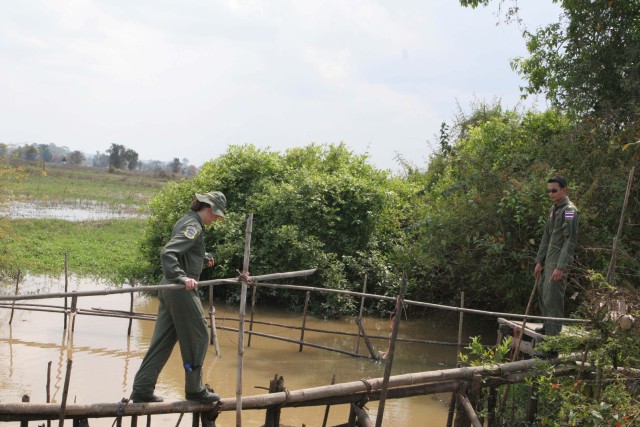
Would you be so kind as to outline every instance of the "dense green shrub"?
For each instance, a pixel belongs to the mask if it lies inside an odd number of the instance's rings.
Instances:
[[[364,275],[368,274],[372,292],[385,293],[394,289],[400,273],[397,268],[391,265],[387,256],[401,239],[403,218],[408,214],[412,185],[407,181],[389,176],[388,171],[381,171],[368,164],[365,156],[353,155],[343,144],[325,146],[313,144],[305,147],[292,149],[283,154],[258,149],[252,146],[233,146],[223,155],[207,163],[193,180],[168,184],[150,203],[151,212],[142,249],[151,260],[153,278],[160,278],[159,251],[169,237],[174,222],[187,211],[194,193],[215,190],[224,191],[228,201],[227,220],[213,224],[206,236],[206,246],[216,254],[217,267],[204,272],[202,279],[236,276],[242,265],[246,216],[254,213],[250,269],[252,274],[260,274],[318,268],[318,274],[304,280],[304,284],[360,291]],[[325,297],[314,302],[316,310],[328,315],[337,315],[353,308],[352,298]],[[261,290],[262,297],[287,306],[300,305],[301,293],[287,291]],[[237,288],[228,288],[229,298],[237,298]]]

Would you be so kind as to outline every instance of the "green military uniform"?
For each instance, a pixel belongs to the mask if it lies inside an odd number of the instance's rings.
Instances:
[[[538,300],[543,317],[564,317],[564,295],[567,283],[567,271],[571,267],[578,233],[578,210],[568,197],[564,197],[559,203],[551,208],[535,262],[544,265],[544,272],[538,283]],[[562,328],[562,323],[551,321],[543,321],[546,335],[558,335]],[[555,268],[563,270],[564,274],[561,280],[552,282],[551,277]]]
[[[201,377],[201,370],[207,350],[209,337],[204,313],[197,289],[189,291],[183,289],[159,291],[159,309],[156,324],[149,348],[134,379],[132,400],[153,396],[156,383],[161,370],[166,363],[177,341],[179,342],[183,363],[185,367],[185,390],[187,394],[200,393],[204,388]],[[192,211],[177,221],[173,229],[170,241],[166,245],[161,254],[161,261],[164,278],[160,284],[183,284],[186,277],[198,280],[202,270],[211,257],[205,250],[203,235],[203,225],[197,213]]]

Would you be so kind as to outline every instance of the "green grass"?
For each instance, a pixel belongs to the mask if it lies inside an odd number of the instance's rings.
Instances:
[[[24,201],[37,200],[59,203],[80,200],[93,200],[111,205],[142,206],[160,189],[164,186],[165,181],[148,174],[119,171],[115,173],[110,173],[104,169],[76,166],[67,166],[47,164],[45,172],[40,165],[24,165],[19,167],[22,178],[13,182],[8,194],[13,199]]]
[[[130,277],[143,278],[148,268],[148,262],[140,258],[138,250],[140,240],[143,234],[145,219],[128,219],[82,222],[70,222],[62,220],[48,220],[16,219],[8,221],[10,231],[5,235],[0,243],[0,255],[4,262],[5,272],[15,273],[17,269],[35,274],[62,274],[64,270],[64,253],[68,253],[69,272],[74,274],[104,278],[116,283],[122,283]]]

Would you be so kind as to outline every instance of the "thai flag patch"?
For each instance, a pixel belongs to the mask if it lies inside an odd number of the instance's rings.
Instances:
[[[574,211],[566,211],[565,214],[565,219],[573,219],[574,217]]]

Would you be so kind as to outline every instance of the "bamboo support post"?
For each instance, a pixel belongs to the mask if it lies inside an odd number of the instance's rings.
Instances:
[[[247,282],[243,280],[241,287],[241,295],[239,311],[238,344],[238,360],[237,373],[236,396],[236,427],[242,427],[242,374],[243,366],[244,344],[244,321],[246,305]],[[253,218],[253,214],[249,214],[246,225],[245,240],[243,267],[242,274],[248,274],[249,269],[250,246]]]
[[[397,298],[393,328],[389,348],[386,359],[385,371],[381,391],[381,395],[378,407],[378,411],[376,419],[376,427],[381,427],[383,418],[386,400],[386,396],[388,389],[396,343],[400,321],[402,314],[404,296],[407,284],[406,272],[403,272],[402,282],[400,292]]]
[[[19,292],[19,286],[20,274],[21,274],[19,269],[16,276],[16,280],[15,295],[17,296]],[[13,318],[14,314],[15,301],[13,301],[12,306],[10,318],[9,323],[10,326],[12,323]]]
[[[68,292],[68,282],[69,284],[68,277],[68,253],[69,252],[65,251],[64,256],[64,276],[65,288],[64,293],[67,294]],[[66,314],[68,306],[68,301],[66,296],[65,295],[64,302],[64,310]],[[63,318],[64,326],[64,330],[68,329],[67,328],[67,318],[65,315]]]
[[[363,335],[365,343],[370,353],[373,360],[379,360],[379,356],[376,351],[365,331],[361,321],[358,317],[355,320],[357,325],[359,329],[359,335]]]
[[[134,302],[134,294],[132,291],[130,294],[130,315],[133,316]],[[129,318],[127,336],[130,337],[131,335],[132,326],[132,322],[133,318],[131,317]],[[134,282],[131,278],[130,280],[130,284],[133,289],[134,285]]]
[[[471,422],[474,427],[483,427],[472,405],[467,396],[459,393],[457,397],[460,402],[461,407],[463,408],[467,419]],[[460,424],[463,425],[465,424]]]
[[[213,287],[209,287],[208,289],[208,293],[209,305],[208,311],[210,323],[210,345],[214,344],[214,338],[215,326],[213,318],[213,312],[214,308],[213,301]],[[215,353],[219,356],[218,352]]]
[[[209,312],[211,327],[211,332],[210,339],[215,347],[217,357],[222,355],[221,354],[217,332],[215,313],[216,313],[215,307],[212,304],[209,308]]]
[[[358,422],[358,425],[362,427],[374,427],[374,424],[370,418],[367,412],[361,407],[353,403],[352,402],[351,407],[352,411],[354,412]]]
[[[624,220],[626,210],[630,193],[633,185],[635,165],[630,169],[623,205],[621,212],[619,223],[616,235],[615,234],[612,250],[612,254],[606,278],[606,281],[611,284],[613,284],[615,277],[615,269],[617,260],[618,246],[622,231]]]
[[[281,406],[275,406],[267,409],[265,417],[265,422],[264,427],[280,427]],[[276,374],[269,384],[269,393],[275,393],[282,392],[285,390],[283,377]]]
[[[525,329],[528,315],[532,309],[533,303],[540,280],[540,276],[535,280],[535,281],[525,312],[517,339],[510,361],[512,362],[516,361],[519,355],[520,351],[520,346],[522,339],[525,334]],[[507,384],[505,387],[502,398],[500,404],[499,411],[501,412],[506,403],[506,399],[507,399],[510,388],[510,384]],[[514,329],[514,335],[517,330],[518,329]]]
[[[356,413],[354,409],[354,405],[353,402],[350,406],[350,408],[348,420],[346,424],[347,427],[356,427],[356,423],[357,419]]]
[[[30,398],[29,395],[25,395],[27,394],[23,395],[21,400],[23,403],[27,403],[30,402]],[[20,427],[28,427],[28,421],[21,421],[20,423]]]
[[[256,286],[252,286],[251,307],[250,323],[249,328],[249,332],[253,331],[254,319],[255,310],[257,299],[257,288]],[[251,343],[252,334],[249,334],[247,346],[250,347]]]
[[[70,357],[67,361],[66,373],[63,388],[62,399],[60,407],[59,422],[58,426],[63,427],[64,423],[68,394],[72,365],[72,360]]]
[[[464,312],[460,310],[459,317],[459,322],[457,342],[456,357],[456,367],[460,368],[460,356],[462,349],[462,340],[463,320]],[[447,421],[446,426],[451,427],[452,426],[456,403],[457,401],[456,397],[456,393],[452,393],[449,404]],[[460,300],[460,308],[463,309],[464,307],[464,291],[461,291]]]
[[[322,426],[322,427],[326,427],[326,423],[327,424],[330,407],[332,405],[328,404],[327,403],[325,410]],[[331,385],[334,385],[335,383],[336,377],[335,372],[332,377]]]
[[[496,417],[497,392],[496,386],[490,386],[489,388],[487,402],[487,421],[488,427],[495,427],[498,425]]]
[[[361,298],[361,300],[358,317],[359,320],[362,321],[362,318],[365,300],[365,296],[363,295]],[[359,349],[361,333],[361,325],[357,325],[359,326],[358,334],[358,338],[356,342],[356,346],[355,353],[359,353]],[[364,279],[363,289],[362,294],[366,294],[367,284],[368,275],[366,273]]]
[[[49,361],[47,366],[47,370],[46,391],[46,403],[50,403],[51,399],[50,391],[51,379],[51,373],[52,361]],[[51,427],[51,421],[49,418],[47,421],[47,427]]]
[[[299,352],[302,352],[303,350],[304,335],[305,331],[307,317],[309,301],[310,297],[310,291],[306,291],[305,298],[304,302],[303,315],[301,330],[300,341]]]

